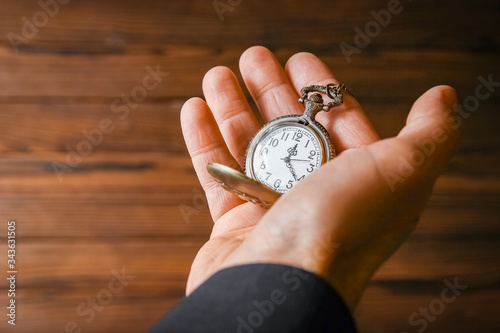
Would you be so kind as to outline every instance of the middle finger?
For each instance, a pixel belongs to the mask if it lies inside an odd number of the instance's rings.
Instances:
[[[265,122],[272,120],[280,116],[294,114],[301,114],[303,111],[303,107],[298,101],[298,96],[283,69],[275,57],[273,53],[266,48],[260,46],[256,46],[245,51],[240,58],[240,69],[242,76],[249,91],[255,101],[260,112]]]

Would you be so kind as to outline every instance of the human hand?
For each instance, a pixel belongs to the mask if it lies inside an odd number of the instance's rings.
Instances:
[[[247,145],[262,125],[254,115],[233,73],[225,67],[216,67],[208,72],[202,82],[206,102],[199,98],[189,99],[182,108],[181,120],[184,137],[197,174],[206,194],[212,217],[215,223],[210,239],[200,250],[193,263],[187,286],[188,294],[214,273],[222,268],[242,264],[267,262],[285,264],[305,269],[323,277],[332,284],[344,299],[350,308],[354,309],[369,281],[377,269],[405,240],[415,226],[440,172],[452,155],[457,145],[458,134],[448,116],[449,110],[457,102],[454,90],[446,86],[434,87],[421,96],[412,107],[406,125],[396,137],[381,140],[354,97],[344,93],[344,104],[329,111],[318,114],[317,119],[328,131],[339,155],[299,183],[283,196],[268,210],[243,200],[221,188],[205,169],[209,162],[219,163],[241,170]],[[284,71],[271,52],[263,47],[253,47],[244,52],[240,60],[240,69],[244,80],[265,122],[282,115],[303,113],[303,106],[297,102],[301,87],[313,84],[325,85],[338,82],[327,66],[312,54],[300,53],[290,58]],[[424,154],[420,147],[433,147],[432,153]]]

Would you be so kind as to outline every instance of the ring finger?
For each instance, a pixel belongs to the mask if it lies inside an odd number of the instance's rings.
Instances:
[[[372,143],[379,140],[379,136],[368,118],[365,114],[361,106],[354,97],[344,92],[344,104],[333,109],[327,113],[321,112],[318,116],[318,121],[323,124],[330,134],[337,150],[341,152],[347,149],[361,147]],[[298,53],[290,58],[287,63],[285,71],[296,92],[299,92],[302,87],[314,84],[325,85],[332,83],[339,83],[330,70],[322,61],[312,54],[308,53]]]

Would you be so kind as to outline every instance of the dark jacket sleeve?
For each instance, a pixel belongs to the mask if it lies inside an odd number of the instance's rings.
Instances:
[[[355,332],[354,322],[345,304],[331,286],[321,278],[309,272],[290,266],[274,264],[250,264],[223,269],[212,276],[189,296],[185,298],[152,329],[150,333],[165,332],[189,332],[246,333],[269,332],[275,333],[336,332],[348,333]]]

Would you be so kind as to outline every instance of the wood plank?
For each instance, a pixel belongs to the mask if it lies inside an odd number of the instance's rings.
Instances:
[[[19,312],[31,314],[28,318],[19,319],[17,329],[24,331],[45,331],[62,332],[67,321],[76,322],[84,331],[101,332],[141,332],[147,330],[170,308],[175,304],[181,295],[170,295],[163,292],[155,293],[151,290],[134,290],[135,279],[120,294],[114,295],[111,303],[103,307],[101,312],[95,311],[95,317],[89,323],[85,322],[91,318],[89,313],[79,316],[75,310],[81,303],[85,303],[88,297],[96,297],[100,290],[106,287],[107,281],[92,286],[75,288],[62,287],[44,291],[42,295],[35,294],[30,290],[25,289],[19,301]],[[438,297],[445,286],[441,280],[428,284],[420,284],[409,285],[408,288],[418,289],[419,293],[404,294],[393,289],[376,285],[370,286],[354,316],[361,332],[400,332],[404,330],[414,333],[419,326],[409,324],[409,316],[421,307],[428,307],[430,302]],[[470,285],[454,302],[445,305],[444,311],[432,322],[428,322],[428,332],[444,332],[452,330],[460,324],[460,332],[497,332],[500,326],[496,317],[498,304],[498,289],[485,288],[475,288]],[[0,328],[4,331],[6,323],[0,322]],[[54,292],[60,296],[54,298]],[[464,280],[458,282],[466,284]],[[447,279],[453,280],[454,276]]]
[[[405,243],[399,249],[381,268],[376,274],[375,279],[400,280],[438,280],[451,275],[470,279],[479,283],[486,283],[498,282],[500,278],[500,271],[499,260],[496,252],[498,235],[486,236],[474,239],[464,237],[460,239],[439,239],[425,238],[414,235]]]
[[[169,278],[186,279],[192,262],[200,247],[200,241],[185,241],[162,238],[127,239],[119,236],[109,239],[102,239],[97,235],[91,239],[81,240],[77,238],[26,240],[19,239],[17,243],[17,267],[19,276],[22,276],[18,284],[19,289],[41,286],[52,286],[78,284],[86,280],[92,282],[103,280],[108,280],[112,270],[120,270],[124,268],[127,273],[138,277],[138,279],[157,280],[161,276],[168,276]],[[7,287],[7,281],[0,283],[3,289]],[[1,248],[6,250],[6,245],[2,243]]]
[[[197,239],[206,237],[212,225],[211,219],[201,189],[194,185],[182,187],[174,186],[161,188],[157,187],[117,187],[113,190],[102,188],[84,190],[43,193],[20,192],[13,194],[12,192],[0,194],[0,216],[1,220],[16,219],[21,237],[149,237],[153,235],[162,236],[190,237]],[[414,234],[422,236],[439,238],[458,237],[477,239],[478,237],[499,235],[498,204],[500,195],[480,196],[454,196],[450,195],[432,199],[424,213]],[[5,235],[6,230],[1,230],[0,235]],[[120,189],[127,194],[120,194]],[[18,199],[8,199],[13,196]]]
[[[102,290],[101,286],[96,286],[85,291],[80,295],[76,293],[76,297],[67,299],[47,299],[43,301],[25,305],[22,298],[19,302],[18,317],[14,328],[5,321],[0,322],[0,329],[4,332],[37,332],[41,331],[45,332],[62,333],[78,328],[83,332],[95,332],[99,333],[112,332],[144,332],[151,328],[165,313],[177,303],[179,297],[166,297],[161,299],[157,296],[148,296],[144,297],[138,296],[129,297],[121,295],[114,296],[110,303],[105,306],[94,306],[86,303],[89,297],[96,297],[98,292]],[[75,311],[82,304],[80,310],[81,316]],[[20,314],[30,314],[25,317]],[[76,290],[68,290],[72,293]],[[67,327],[74,327],[67,330]]]
[[[229,42],[244,45],[260,44],[263,40],[273,47],[300,43],[303,48],[325,48],[325,44],[335,45],[335,52],[340,53],[339,42],[354,43],[355,26],[365,29],[367,23],[375,20],[370,11],[386,10],[388,4],[386,0],[350,2],[327,4],[319,0],[310,0],[306,8],[283,1],[276,1],[271,8],[267,2],[258,1],[241,3],[224,13],[222,22],[211,1],[169,2],[154,0],[141,7],[132,1],[87,1],[83,3],[73,2],[63,6],[38,32],[23,49],[29,52],[51,49],[43,41],[53,42],[52,49],[61,52],[122,52],[130,44],[142,44],[150,52],[159,52],[161,45],[176,43],[223,46]],[[374,43],[368,48],[376,52],[377,48],[395,46],[399,47],[412,46],[441,48],[450,49],[450,45],[468,50],[472,48],[483,51],[494,48],[498,50],[499,40],[494,34],[497,5],[494,0],[484,0],[475,5],[448,0],[437,3],[402,1],[402,12],[391,16],[390,23],[372,38]],[[23,24],[21,19],[24,15],[30,20],[40,9],[36,2],[21,0],[3,7],[4,19],[0,27],[0,40],[7,44],[7,34],[11,32],[21,35]],[[454,12],[445,22],[442,18],[443,13],[448,13],[451,8]],[[423,16],[426,24],[422,24]]]
[[[211,67],[224,64],[237,72],[239,56],[246,47],[228,47],[221,51],[216,49],[196,46],[172,45],[166,55],[142,54],[98,55],[90,57],[83,55],[49,54],[18,54],[7,48],[0,48],[0,102],[5,103],[11,101],[23,101],[24,97],[37,96],[43,99],[48,96],[56,96],[66,98],[73,97],[109,98],[109,103],[123,94],[130,94],[135,87],[142,85],[144,77],[149,75],[145,68],[159,66],[160,71],[168,73],[158,87],[148,92],[147,98],[177,98],[181,96],[201,96],[201,82],[204,75]],[[468,53],[416,50],[406,53],[389,50],[375,54],[360,53],[357,62],[347,66],[344,57],[340,55],[328,54],[321,57],[332,68],[339,79],[351,85],[357,95],[367,99],[375,98],[396,101],[402,99],[411,104],[416,97],[432,86],[445,83],[455,86],[461,95],[466,96],[473,94],[478,83],[477,76],[494,73],[494,77],[498,77],[495,54],[482,54],[473,60]],[[283,48],[277,50],[277,55],[282,63],[297,51],[304,51],[299,48]],[[45,83],[50,76],[50,85]]]
[[[356,319],[359,331],[376,333],[389,332],[417,332],[420,328],[422,332],[426,321],[425,332],[459,332],[467,333],[482,332],[495,333],[500,329],[500,323],[497,318],[499,293],[497,285],[480,287],[472,285],[467,281],[458,276],[458,283],[469,286],[453,302],[446,304],[442,312],[436,299],[440,299],[442,290],[447,286],[442,282],[446,279],[453,283],[455,276],[451,275],[441,280],[429,283],[418,282],[407,284],[403,290],[372,284],[367,290],[356,312]],[[418,314],[421,308],[427,308],[431,306],[436,307],[435,314],[429,309],[431,321]],[[415,312],[417,312],[411,323],[409,318]]]
[[[18,285],[20,313],[30,313],[30,317],[22,320],[22,325],[35,325],[55,329],[69,320],[80,322],[86,317],[75,315],[75,308],[88,297],[95,297],[107,284],[113,275],[112,270],[125,269],[125,273],[135,277],[130,283],[94,321],[95,331],[106,330],[114,323],[119,326],[121,321],[128,321],[130,317],[143,318],[142,325],[150,325],[181,297],[190,263],[198,248],[197,242],[166,242],[162,239],[145,241],[123,240],[117,237],[116,241],[88,240],[64,240],[40,242],[25,241],[19,242],[19,276],[23,276]],[[500,271],[489,263],[494,263],[496,242],[449,244],[410,241],[383,267],[370,286],[356,314],[361,327],[375,323],[381,324],[380,331],[393,327],[406,328],[408,316],[420,306],[425,306],[441,292],[443,279],[453,279],[457,275],[459,283],[469,286],[467,290],[435,324],[434,329],[443,329],[452,324],[452,320],[465,311],[469,322],[484,321],[491,327],[499,298],[497,285]],[[133,314],[129,312],[134,304],[142,304]],[[489,274],[484,274],[486,265],[492,267]],[[1,289],[5,291],[6,286],[3,282]],[[136,320],[134,325],[142,328]]]
[[[114,112],[111,106],[112,100],[108,103],[96,104],[8,104],[3,106],[0,115],[0,151],[68,151],[68,145],[72,150],[77,150],[84,140],[92,143],[94,151],[133,151],[180,152],[184,153],[186,150],[179,122],[179,116],[183,101],[175,100],[165,103],[154,103],[140,104],[136,108],[124,109]],[[102,123],[103,119],[109,119],[110,125],[103,128]]]
[[[62,332],[67,321],[74,321],[86,332],[144,332],[182,297],[192,258],[210,234],[210,216],[182,140],[178,114],[183,101],[192,96],[201,96],[201,81],[208,68],[224,64],[237,72],[239,55],[250,45],[263,44],[273,49],[282,65],[295,52],[308,50],[321,56],[340,80],[350,85],[384,138],[395,135],[404,124],[408,109],[416,98],[433,85],[448,84],[455,86],[462,99],[475,93],[479,75],[499,81],[498,53],[500,46],[497,0],[483,0],[472,3],[450,1],[402,1],[404,9],[348,62],[338,45],[342,42],[353,44],[356,26],[362,28],[374,18],[370,12],[387,8],[387,0],[328,3],[312,0],[306,5],[285,1],[243,1],[220,20],[210,0],[174,1],[149,0],[139,5],[132,1],[70,1],[16,53],[7,36],[10,32],[21,33],[23,15],[30,19],[41,9],[36,1],[21,0],[3,5],[0,34],[0,221],[18,220],[19,304],[17,332]],[[418,327],[410,325],[409,316],[440,296],[444,279],[456,278],[469,287],[426,328],[425,332],[498,332],[499,280],[498,250],[500,186],[498,125],[500,96],[497,91],[463,122],[461,148],[436,184],[435,190],[418,226],[410,238],[377,273],[355,314],[361,332],[416,332]],[[59,180],[52,167],[53,162],[66,163],[66,146],[76,147],[85,137],[81,131],[94,129],[102,118],[111,118],[116,129]],[[88,323],[76,311],[77,306],[107,287],[113,271],[123,267],[136,278]],[[141,87],[149,65],[169,73],[124,120],[111,110],[112,101]],[[6,280],[0,282],[0,301],[6,300]],[[0,332],[13,331],[5,321],[0,321]],[[0,241],[0,252],[5,253],[5,243]],[[5,237],[6,228],[0,228],[0,238]]]
[[[39,199],[35,197],[27,202],[3,200],[1,217],[5,220],[14,219],[19,223],[20,237],[135,237],[156,235],[161,236],[202,238],[206,237],[212,225],[211,218],[203,201],[197,201],[201,191],[190,192],[181,188],[176,188],[180,193],[184,193],[170,202],[167,196],[157,199],[148,196],[147,192],[135,192],[135,197],[144,196],[144,201],[133,200],[132,196],[122,199],[104,199],[99,203],[100,197],[114,197],[114,193],[103,191],[101,196],[91,199]],[[470,200],[457,201],[453,196],[445,201],[454,201],[457,205],[435,203],[431,200],[430,207],[424,213],[415,234],[428,237],[443,238],[462,235],[465,239],[499,235],[497,208],[498,196],[488,203],[476,204],[466,202]],[[79,196],[95,197],[93,194],[84,193]],[[60,196],[69,196],[63,192]],[[0,234],[6,234],[3,229]]]
[[[0,151],[19,151],[23,152],[40,151],[67,151],[69,145],[73,150],[90,136],[94,141],[94,151],[109,151],[140,152],[144,151],[185,153],[186,149],[182,135],[179,116],[184,99],[174,99],[166,101],[151,101],[140,103],[136,108],[114,112],[111,105],[114,99],[110,98],[97,104],[93,102],[61,104],[57,103],[35,103],[4,104],[0,106]],[[460,125],[461,137],[460,145],[462,153],[456,162],[469,164],[472,157],[478,163],[496,157],[500,142],[496,124],[500,121],[500,115],[496,109],[496,103],[485,103]],[[404,102],[397,100],[393,102],[378,98],[373,100],[362,101],[367,114],[372,120],[382,137],[395,136],[404,125],[410,108],[413,101]],[[110,128],[105,134],[100,128],[100,122],[104,119],[110,119]],[[484,155],[486,149],[493,154]],[[366,99],[363,95],[360,100]],[[476,153],[480,149],[482,153]]]
[[[103,332],[113,325],[117,327],[134,319],[129,325],[139,331],[152,324],[182,297],[185,280],[191,260],[198,246],[195,242],[182,242],[168,243],[161,239],[145,241],[122,241],[118,239],[113,242],[100,240],[88,241],[73,240],[41,242],[23,241],[19,247],[20,264],[18,268],[20,279],[18,285],[19,295],[17,299],[20,313],[30,313],[30,317],[21,319],[19,328],[40,325],[48,330],[58,329],[68,321],[74,321],[86,326],[86,316],[75,314],[75,308],[89,297],[96,297],[102,289],[106,289],[114,270],[133,277],[122,291],[113,296],[113,300],[91,323],[92,331]],[[499,300],[498,280],[500,271],[492,267],[491,274],[474,274],[490,262],[495,255],[488,247],[497,245],[492,242],[486,244],[469,242],[458,246],[424,242],[419,244],[410,242],[401,249],[396,256],[402,255],[401,260],[391,259],[378,274],[368,289],[356,314],[360,327],[378,324],[375,332],[409,329],[408,320],[409,315],[439,296],[444,286],[443,279],[453,281],[456,276],[458,283],[468,288],[453,304],[447,305],[446,310],[432,326],[434,332],[453,326],[454,320],[465,315],[469,327],[479,327],[483,321],[486,328],[497,328],[494,318]],[[6,285],[2,281],[1,293],[5,295]],[[454,266],[449,265],[451,260],[456,261],[460,261]],[[408,261],[410,251],[414,260]]]
[[[14,188],[24,189],[28,192],[39,192],[43,187],[50,192],[57,192],[63,189],[76,192],[76,186],[81,186],[80,189],[91,188],[98,191],[112,185],[118,188],[124,185],[129,187],[142,186],[146,188],[152,186],[160,187],[172,184],[174,178],[176,186],[182,186],[196,184],[196,177],[190,159],[185,155],[172,154],[157,152],[129,153],[93,152],[88,155],[48,152],[40,153],[11,153],[3,154],[2,170],[4,174],[0,176],[0,185],[3,191],[8,191]],[[66,167],[61,169],[66,172],[59,172],[62,178],[58,179],[53,163],[57,162]],[[170,173],[169,170],[176,170],[176,173]]]
[[[54,161],[65,163],[66,154],[41,152],[28,154],[14,153],[5,154],[0,165],[0,220],[15,219],[19,222],[20,234],[25,237],[105,237],[111,233],[116,236],[176,235],[180,237],[205,237],[212,226],[205,199],[188,156],[175,154],[149,153],[125,153],[97,152],[89,156],[71,173],[64,173],[59,180],[51,165]],[[498,234],[500,230],[497,211],[500,182],[498,171],[489,173],[486,179],[471,170],[470,174],[449,172],[440,178],[427,208],[415,233],[423,235],[471,235]],[[479,169],[489,167],[487,158]],[[0,235],[5,234],[6,230],[0,230]]]
[[[125,267],[127,272],[147,280],[162,280],[165,276],[183,278],[187,277],[193,258],[206,240],[184,240],[162,237],[126,238],[118,235],[114,237],[102,237],[96,236],[86,239],[68,237],[64,238],[19,239],[17,243],[17,268],[22,278],[17,286],[21,289],[42,286],[57,286],[61,284],[78,284],[85,280],[98,281],[107,278],[111,270]],[[464,239],[459,242],[452,240],[423,240],[413,237],[380,269],[374,280],[394,281],[401,280],[440,280],[450,275],[462,277],[477,284],[499,282],[500,270],[495,250],[498,246],[494,240],[485,238],[481,239]],[[0,281],[0,288],[7,288],[7,281]],[[1,249],[6,250],[6,245],[0,245]]]

